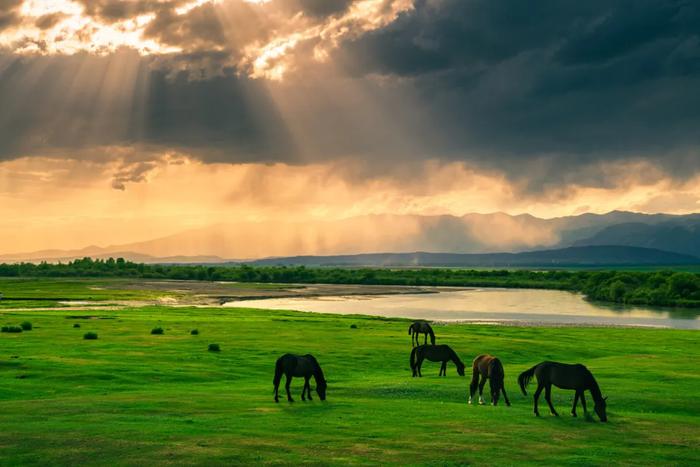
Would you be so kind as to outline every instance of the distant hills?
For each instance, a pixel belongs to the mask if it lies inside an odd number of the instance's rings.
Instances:
[[[362,266],[383,267],[429,267],[433,266],[454,267],[533,267],[556,266],[596,266],[651,265],[684,265],[700,263],[697,257],[647,248],[620,246],[585,246],[559,249],[514,253],[462,254],[417,252],[413,253],[386,253],[330,256],[301,256],[281,258],[268,258],[247,263],[254,265],[289,265],[358,267]]]
[[[614,211],[606,214],[586,214],[547,219],[526,215],[511,216],[503,213],[469,214],[463,216],[371,215],[338,220],[310,222],[227,222],[140,242],[102,247],[92,246],[77,250],[48,250],[15,254],[0,255],[0,262],[34,261],[66,261],[87,256],[95,258],[123,257],[133,261],[148,263],[196,263],[203,264],[247,261],[252,264],[306,264],[310,261],[345,261],[349,264],[384,264],[447,265],[484,265],[609,264],[684,264],[700,262],[700,213],[681,216]],[[578,250],[577,247],[618,247]]]

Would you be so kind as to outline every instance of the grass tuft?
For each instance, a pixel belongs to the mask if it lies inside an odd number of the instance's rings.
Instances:
[[[220,352],[221,349],[220,348],[219,344],[218,344],[212,343],[214,344],[209,344],[208,349],[208,351],[215,352]]]
[[[24,330],[19,326],[15,326],[9,325],[7,326],[3,326],[0,330],[1,332],[6,333],[20,333]]]
[[[79,328],[82,326],[78,323],[74,323],[73,326],[73,328]]]
[[[30,321],[25,321],[20,324],[22,330],[27,331],[34,329]]]
[[[83,339],[88,340],[94,340],[98,339],[98,334],[94,332],[88,332],[84,334]]]
[[[160,335],[164,334],[164,331],[162,327],[156,327],[151,330],[151,334],[154,335]]]
[[[199,335],[199,333],[198,329],[194,329],[192,330],[191,330],[190,334],[193,335]]]

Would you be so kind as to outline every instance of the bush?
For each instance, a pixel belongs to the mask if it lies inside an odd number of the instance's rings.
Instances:
[[[164,330],[160,327],[156,327],[151,330],[151,334],[154,335],[160,335],[164,334]]]
[[[30,322],[26,321],[25,321],[23,322],[22,322],[20,326],[21,326],[22,330],[27,331],[32,330],[33,328],[32,324]]]
[[[18,326],[3,326],[0,330],[1,332],[6,333],[20,333],[23,331],[22,327]]]
[[[74,323],[73,326],[73,328],[79,328],[82,326],[78,323]]]
[[[198,329],[194,329],[192,330],[191,330],[190,334],[193,335],[198,335],[199,333]]]
[[[94,340],[98,339],[98,337],[97,333],[93,332],[88,332],[84,334],[83,338],[86,340]]]
[[[218,352],[220,351],[220,347],[219,344],[209,344],[208,349],[208,351],[214,352]]]
[[[352,329],[357,329],[357,325],[355,324],[351,324],[350,327]]]

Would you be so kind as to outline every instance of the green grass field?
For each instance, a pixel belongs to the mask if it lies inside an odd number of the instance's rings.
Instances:
[[[700,349],[696,331],[602,328],[529,328],[464,325],[436,326],[438,342],[450,344],[466,362],[481,352],[493,352],[504,361],[511,407],[467,406],[467,382],[450,365],[447,378],[437,378],[439,364],[425,363],[422,380],[411,378],[408,360],[410,349],[407,321],[351,316],[338,316],[240,309],[143,307],[115,311],[33,310],[0,312],[0,325],[31,321],[35,329],[18,334],[0,334],[0,463],[4,465],[33,464],[53,465],[252,464],[358,464],[381,463],[420,464],[566,464],[691,465],[700,463]],[[593,371],[609,401],[609,424],[569,416],[573,393],[555,389],[554,402],[562,416],[556,419],[542,406],[543,418],[534,418],[531,398],[520,395],[515,382],[518,373],[544,359],[584,363]],[[301,379],[292,384],[297,402],[274,404],[271,384],[275,359],[284,352],[316,354],[329,380],[328,401],[301,402]],[[87,331],[98,332],[99,340],[82,340]],[[220,353],[206,351],[210,343],[220,343]],[[156,325],[164,328],[164,335],[149,334]],[[197,337],[189,334],[194,327],[201,332]]]

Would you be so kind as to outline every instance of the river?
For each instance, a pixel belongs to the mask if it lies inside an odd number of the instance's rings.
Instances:
[[[412,294],[367,295],[279,298],[227,302],[224,307],[242,307],[340,314],[358,314],[388,317],[397,317],[443,321],[464,321],[482,323],[554,325],[604,325],[658,327],[681,329],[700,329],[700,310],[618,306],[589,302],[579,294],[554,290],[483,288],[453,290],[449,288],[441,288],[438,293]]]

